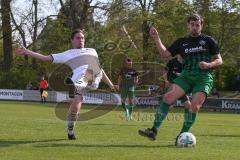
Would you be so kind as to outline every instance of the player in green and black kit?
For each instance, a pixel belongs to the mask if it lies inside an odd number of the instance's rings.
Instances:
[[[125,60],[124,67],[121,69],[118,80],[118,85],[120,90],[122,103],[122,107],[123,107],[125,111],[125,115],[127,120],[132,119],[132,113],[134,106],[133,99],[134,101],[135,93],[135,84],[139,83],[138,82],[138,79],[136,70],[133,67],[132,60],[128,58]],[[128,107],[126,104],[125,106],[126,100],[128,97]]]
[[[187,21],[187,25],[190,33],[190,35],[183,38],[178,38],[168,49],[163,45],[159,37],[157,30],[153,27],[150,28],[150,35],[155,41],[160,54],[163,57],[168,57],[173,56],[180,54],[183,59],[184,69],[180,76],[175,79],[170,89],[163,97],[163,99],[155,115],[155,119],[152,128],[145,129],[139,130],[139,134],[143,136],[147,137],[152,140],[155,140],[158,131],[162,122],[166,117],[169,110],[169,106],[173,104],[179,98],[186,94],[191,93],[193,94],[191,102],[189,109],[185,109],[184,121],[183,126],[179,133],[188,132],[191,127],[194,123],[196,118],[197,113],[204,102],[212,87],[213,82],[212,69],[222,64],[222,59],[220,54],[218,45],[216,43],[214,39],[209,36],[205,35],[201,33],[203,25],[203,20],[200,15],[194,14],[189,17]]]
[[[175,57],[173,59],[169,60],[166,66],[167,66],[167,80],[171,83],[173,83],[174,79],[176,79],[181,73],[183,69],[183,65],[180,61],[180,60],[179,56]]]

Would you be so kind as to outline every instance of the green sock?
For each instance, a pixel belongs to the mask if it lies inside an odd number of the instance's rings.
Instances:
[[[126,112],[126,107],[125,103],[122,103],[122,106],[125,112]]]
[[[182,128],[180,134],[184,132],[188,132],[190,128],[191,128],[194,123],[195,122],[197,113],[190,112],[188,108],[185,108],[184,119],[183,127]]]
[[[155,115],[155,119],[154,122],[153,127],[157,129],[159,128],[162,122],[166,117],[168,113],[169,109],[169,106],[171,106],[165,103],[166,102],[161,102],[161,104],[157,111]]]
[[[133,111],[134,105],[129,105],[128,107],[129,111],[129,115],[131,115]]]

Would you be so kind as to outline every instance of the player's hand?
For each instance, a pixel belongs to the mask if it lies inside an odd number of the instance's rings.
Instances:
[[[23,55],[28,55],[28,50],[25,48],[17,48],[16,51],[16,55],[20,56]]]
[[[207,62],[202,61],[200,62],[199,63],[199,68],[204,70],[205,69],[210,69],[212,67],[211,63],[207,63]]]
[[[159,36],[157,30],[153,27],[151,27],[149,33],[151,37],[155,40],[159,39]]]
[[[135,79],[134,81],[134,85],[139,85],[139,79]]]
[[[119,85],[114,85],[115,90],[118,91],[119,91]]]
[[[116,92],[115,85],[111,85],[110,87],[112,91]]]

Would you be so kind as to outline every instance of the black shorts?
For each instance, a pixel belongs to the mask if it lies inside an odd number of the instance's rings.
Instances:
[[[40,89],[40,94],[42,97],[43,91],[46,89],[40,88]]]
[[[189,101],[189,97],[186,95],[185,95],[182,97],[178,99],[180,100],[184,103],[187,101]]]

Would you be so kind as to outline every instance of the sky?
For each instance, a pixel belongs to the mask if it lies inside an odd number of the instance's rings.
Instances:
[[[11,5],[12,11],[15,19],[18,25],[22,22],[25,23],[22,25],[24,25],[23,29],[25,30],[27,44],[31,44],[32,41],[31,36],[32,28],[28,26],[32,26],[30,21],[24,20],[23,22],[24,16],[25,18],[28,13],[31,13],[32,8],[32,0],[12,0]],[[59,11],[60,7],[58,0],[39,0],[38,19],[41,19],[49,15],[57,15]],[[16,32],[13,32],[14,40],[17,41],[18,44],[22,45],[22,40],[17,30]],[[38,35],[41,31],[46,22],[45,22],[39,28],[38,33]]]
[[[60,4],[59,4],[58,0],[39,0],[39,7],[40,5],[39,11],[39,15],[41,16],[45,16],[51,14],[57,14],[60,8]],[[24,13],[28,10],[31,9],[32,5],[32,0],[12,0],[11,4],[13,9],[14,9],[15,13]]]
[[[11,5],[13,14],[15,19],[18,24],[25,18],[22,17],[26,17],[27,14],[30,13],[33,8],[32,3],[33,0],[12,0]],[[53,15],[57,15],[61,6],[59,0],[38,0],[39,4],[38,13],[38,19],[41,19],[47,17],[45,16]],[[27,28],[27,26],[32,26],[28,24],[32,22],[30,22],[25,20],[24,23],[25,23],[25,27],[23,27],[27,35],[27,40],[28,44],[30,44],[32,40],[31,39],[30,33],[31,28]],[[17,31],[13,33],[14,36],[19,43],[21,43],[21,38],[18,33]],[[107,19],[97,17],[97,15],[96,14],[95,18],[97,21],[99,20],[103,21]],[[110,1],[104,0],[99,0],[102,2],[108,2]],[[39,27],[38,35],[41,31],[41,27]],[[96,0],[93,0],[92,4],[96,3]],[[100,13],[99,10],[98,13]]]
[[[57,14],[59,10],[61,7],[59,1],[60,0],[39,0],[40,5],[41,7],[39,11],[39,15],[40,14],[43,16],[54,14]],[[12,7],[16,8],[16,9],[21,11],[24,12],[27,8],[27,10],[30,9],[32,2],[32,0],[12,0]],[[109,2],[111,1],[109,0],[98,0],[99,1],[104,3]],[[96,3],[97,0],[94,0],[93,0],[92,4]]]

